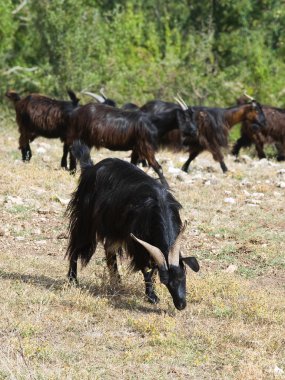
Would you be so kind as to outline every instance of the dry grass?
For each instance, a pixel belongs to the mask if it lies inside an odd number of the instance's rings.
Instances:
[[[188,304],[186,310],[179,312],[175,310],[166,288],[158,283],[157,288],[162,302],[157,306],[149,305],[144,298],[142,275],[129,275],[124,261],[120,267],[124,284],[118,289],[110,289],[101,247],[88,267],[79,273],[80,284],[77,288],[68,286],[66,279],[67,263],[64,258],[67,243],[65,211],[66,203],[78,180],[58,168],[61,155],[60,142],[39,139],[32,143],[33,157],[29,164],[22,164],[17,146],[17,130],[9,119],[1,120],[0,176],[0,202],[2,207],[0,231],[0,301],[1,307],[0,330],[0,379],[140,379],[278,379],[285,378],[285,344],[284,257],[285,247],[284,188],[278,186],[285,181],[284,164],[264,161],[260,162],[247,158],[245,162],[235,163],[229,156],[226,160],[232,172],[225,176],[208,154],[202,154],[193,164],[192,172],[187,176],[168,173],[166,168],[171,164],[178,168],[186,155],[160,151],[158,156],[176,197],[183,205],[183,218],[190,220],[184,243],[184,250],[199,258],[201,269],[200,274],[188,273]],[[95,161],[116,153],[103,150],[92,154]],[[128,155],[121,153],[115,154],[122,158]]]

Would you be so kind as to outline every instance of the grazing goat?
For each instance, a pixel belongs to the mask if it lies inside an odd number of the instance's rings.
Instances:
[[[232,151],[232,155],[238,156],[240,149],[244,147],[249,147],[254,143],[259,159],[267,157],[264,152],[264,144],[270,144],[275,143],[277,151],[277,160],[280,161],[285,160],[285,109],[262,105],[262,107],[266,120],[266,128],[256,128],[256,125],[247,120],[242,122],[241,127],[241,135],[234,145]],[[240,97],[237,101],[238,104],[245,104],[247,100],[243,97]]]
[[[82,171],[78,187],[74,193],[67,209],[67,213],[70,217],[69,230],[69,242],[66,255],[70,262],[68,277],[70,281],[77,281],[77,262],[79,258],[83,266],[87,265],[95,251],[98,241],[104,244],[107,265],[109,269],[111,282],[120,281],[116,260],[116,254],[124,251],[130,257],[133,269],[142,271],[145,282],[145,290],[148,300],[152,303],[157,303],[159,299],[155,292],[153,282],[153,276],[158,268],[161,282],[167,287],[172,297],[175,307],[180,310],[186,308],[186,281],[185,264],[189,265],[191,269],[197,272],[200,267],[195,257],[182,257],[180,250],[181,241],[184,230],[179,213],[181,206],[173,196],[165,187],[132,164],[115,158],[108,158],[101,161],[94,166],[90,158],[89,149],[85,146],[76,141],[72,149],[74,155],[79,160]]]
[[[7,91],[6,96],[13,102],[16,113],[16,121],[18,125],[20,134],[19,141],[19,149],[21,149],[22,157],[22,161],[29,161],[33,155],[29,144],[37,137],[40,136],[48,138],[60,138],[60,140],[64,142],[63,155],[61,161],[61,167],[67,169],[67,156],[70,148],[65,144],[67,130],[69,122],[69,118],[73,110],[78,106],[79,100],[73,91],[67,90],[71,101],[65,101],[57,100],[38,94],[31,94],[22,99],[19,94],[13,91]],[[70,167],[74,166],[73,159],[70,155]]]
[[[136,112],[119,109],[101,104],[90,103],[80,107],[73,112],[69,129],[67,135],[67,143],[70,147],[74,141],[78,139],[82,140],[89,148],[94,147],[98,149],[102,147],[112,150],[125,151],[132,150],[131,161],[133,164],[137,164],[145,159],[158,175],[161,181],[164,185],[168,186],[167,182],[163,175],[162,169],[155,158],[157,131],[156,127],[152,124],[147,115],[141,112]]]
[[[266,120],[261,105],[253,99],[249,104],[247,104],[226,108],[214,108],[198,106],[191,109],[194,110],[194,121],[198,129],[198,133],[193,136],[186,129],[183,134],[183,144],[189,149],[189,157],[182,167],[183,171],[187,172],[191,161],[199,155],[202,151],[207,150],[211,152],[214,160],[219,162],[222,170],[224,173],[228,170],[224,162],[223,155],[221,151],[221,147],[227,147],[228,141],[228,133],[230,128],[234,125],[242,121],[247,120],[262,128],[265,124]]]

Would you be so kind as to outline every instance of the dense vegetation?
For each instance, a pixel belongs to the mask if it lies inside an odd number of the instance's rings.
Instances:
[[[103,85],[109,95],[120,102],[131,101],[141,103],[154,97],[172,100],[178,90],[193,104],[232,104],[236,96],[245,89],[266,103],[284,106],[285,40],[285,8],[282,0],[211,0],[184,0],[177,2],[166,0],[125,0],[121,1],[91,0],[0,0],[0,68],[1,98],[7,88],[14,88],[21,92],[38,91],[56,96],[63,96],[68,86],[75,90],[90,89],[97,91]]]

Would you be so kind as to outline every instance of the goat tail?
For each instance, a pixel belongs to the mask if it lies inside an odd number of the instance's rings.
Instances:
[[[74,157],[79,161],[80,165],[82,171],[89,167],[91,167],[94,165],[92,160],[91,159],[90,155],[90,151],[88,147],[83,143],[79,140],[75,140],[71,148],[71,151]]]

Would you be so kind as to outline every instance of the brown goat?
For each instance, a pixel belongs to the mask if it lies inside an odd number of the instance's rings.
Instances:
[[[183,144],[188,147],[189,153],[189,157],[182,167],[182,170],[187,172],[190,164],[193,159],[199,155],[202,151],[207,150],[211,152],[214,160],[219,162],[224,173],[228,170],[224,162],[223,155],[221,151],[221,147],[227,147],[228,141],[228,133],[230,128],[234,125],[244,120],[249,120],[257,125],[265,125],[265,118],[261,106],[253,100],[250,104],[243,105],[227,108],[191,107],[194,112],[194,121],[198,128],[198,132],[196,136],[187,135],[187,131],[183,131]]]
[[[78,105],[79,101],[73,91],[67,90],[71,101],[65,101],[57,100],[38,94],[31,94],[23,98],[21,98],[19,94],[14,91],[7,91],[6,96],[13,102],[16,113],[16,121],[18,125],[20,134],[19,141],[19,149],[21,149],[22,157],[22,161],[29,161],[33,155],[29,143],[33,141],[36,137],[41,136],[48,138],[60,138],[60,140],[64,142],[63,155],[61,161],[61,167],[67,169],[67,156],[70,148],[65,144],[66,132],[68,127],[70,114]],[[74,159],[70,154],[70,160]],[[74,166],[71,161],[70,165]]]
[[[254,144],[259,158],[265,158],[264,147],[265,144],[275,144],[277,151],[277,160],[280,161],[285,160],[285,109],[262,105],[263,111],[266,118],[266,128],[256,128],[255,124],[249,121],[243,121],[241,125],[241,135],[234,145],[232,152],[235,156],[238,156],[240,149],[244,147],[249,147]],[[236,100],[238,104],[243,104],[247,101],[243,96]]]
[[[102,147],[112,150],[125,151],[132,150],[131,159],[131,163],[136,164],[141,161],[146,160],[158,175],[162,183],[167,186],[168,185],[163,175],[162,168],[155,159],[155,155],[157,135],[157,130],[145,113],[123,110],[106,105],[100,104],[89,103],[75,110],[72,115],[70,126],[68,129],[66,142],[70,147],[74,141],[79,139],[85,143],[89,148],[94,147],[98,149]]]

